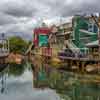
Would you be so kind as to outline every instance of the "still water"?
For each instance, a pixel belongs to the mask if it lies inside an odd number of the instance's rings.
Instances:
[[[33,82],[32,74],[31,71],[26,68],[22,74],[21,72],[19,76],[18,74],[16,75],[10,72],[10,75],[9,75],[5,73],[5,75],[3,75],[4,84],[4,88],[5,88],[3,93],[0,93],[0,100],[60,100],[60,99],[56,92],[50,89],[47,89],[41,90],[33,88],[32,82]],[[2,88],[2,79],[1,77],[0,84],[0,91]],[[19,67],[18,65],[17,67]],[[16,71],[15,72],[16,74]]]
[[[37,89],[33,88],[33,79],[31,69],[31,64],[29,63],[25,63],[27,64],[17,65],[11,65],[2,73],[0,73],[0,92],[1,90],[0,96],[0,100],[100,100],[100,84],[92,83],[80,83],[80,80],[90,80],[90,81],[96,77],[93,76],[86,76],[78,75],[73,73],[65,72],[52,72],[51,77],[48,79],[49,83],[48,85],[50,88],[46,89]],[[3,91],[2,89],[3,87]]]

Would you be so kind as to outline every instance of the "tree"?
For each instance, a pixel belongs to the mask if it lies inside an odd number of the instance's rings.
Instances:
[[[10,52],[18,53],[23,54],[24,53],[28,46],[28,42],[21,38],[22,37],[16,36],[11,37],[9,38]]]

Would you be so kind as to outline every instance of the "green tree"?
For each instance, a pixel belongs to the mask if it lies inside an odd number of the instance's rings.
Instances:
[[[26,50],[28,46],[28,42],[20,37],[18,36],[12,36],[14,37],[10,37],[9,40],[10,50],[11,52],[23,54]]]

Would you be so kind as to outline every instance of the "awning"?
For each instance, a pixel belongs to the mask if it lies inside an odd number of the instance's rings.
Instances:
[[[85,33],[89,35],[96,35],[97,33],[90,32],[86,30],[81,29],[78,31]]]
[[[99,42],[98,40],[96,41],[94,41],[85,45],[88,47],[98,46]]]

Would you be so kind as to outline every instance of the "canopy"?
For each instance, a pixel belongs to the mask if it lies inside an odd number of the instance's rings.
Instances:
[[[99,41],[97,40],[98,41],[94,41],[85,45],[88,47],[98,46],[99,45]]]
[[[85,33],[89,35],[96,35],[97,33],[90,32],[86,30],[81,29],[78,31]]]

